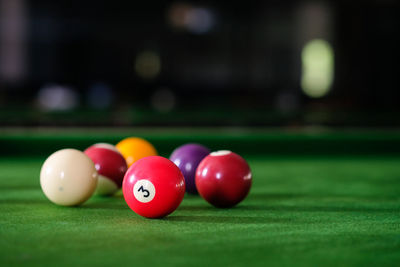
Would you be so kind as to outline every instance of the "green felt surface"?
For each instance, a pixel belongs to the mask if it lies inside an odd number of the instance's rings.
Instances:
[[[170,266],[398,266],[400,259],[400,156],[354,156],[293,156],[287,157],[251,156],[247,158],[253,171],[254,181],[250,196],[243,202],[233,209],[215,209],[198,197],[186,196],[180,207],[166,219],[152,220],[139,217],[128,208],[121,195],[110,198],[94,197],[80,207],[59,207],[49,202],[41,192],[39,184],[39,173],[44,157],[18,158],[0,157],[0,266],[26,265],[35,266],[151,266],[155,265]]]

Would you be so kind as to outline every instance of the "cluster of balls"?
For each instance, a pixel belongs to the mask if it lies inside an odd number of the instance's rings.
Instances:
[[[238,154],[225,150],[212,152],[207,148],[199,144],[185,144],[175,149],[169,159],[157,155],[157,151],[152,144],[141,138],[130,137],[121,141],[115,146],[104,143],[93,144],[83,152],[75,149],[62,149],[49,156],[43,164],[40,175],[40,181],[43,192],[49,200],[58,205],[69,206],[80,205],[90,198],[94,193],[103,196],[112,195],[122,188],[123,195],[127,204],[135,213],[148,218],[162,218],[173,212],[180,204],[184,197],[185,191],[190,194],[198,194],[208,202],[216,207],[225,208],[234,206],[243,200],[250,190],[252,178],[251,171],[246,161]]]

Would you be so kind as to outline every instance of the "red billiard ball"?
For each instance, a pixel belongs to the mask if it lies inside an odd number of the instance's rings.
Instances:
[[[98,183],[97,184],[96,193],[100,195],[110,195],[114,194],[117,190],[121,188],[123,179],[126,171],[127,171],[127,165],[125,160],[121,153],[114,146],[110,144],[102,143],[98,143],[87,148],[84,152],[94,163],[97,171],[99,175]]]
[[[246,161],[239,155],[230,151],[223,150],[221,151],[213,152],[211,153],[201,161],[196,171],[195,183],[199,193],[206,201],[215,206],[221,208],[226,208],[234,206],[243,200],[248,194],[250,190],[252,182],[252,176],[250,168]]]
[[[123,182],[123,193],[125,200],[130,208],[136,213],[144,217],[151,218],[161,218],[166,216],[173,212],[179,205],[183,199],[185,191],[185,181],[183,175],[178,167],[173,162],[166,158],[159,156],[148,156],[137,161],[129,168],[125,175]]]

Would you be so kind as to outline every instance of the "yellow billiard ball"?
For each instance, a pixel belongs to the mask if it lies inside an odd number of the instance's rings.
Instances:
[[[116,146],[117,150],[118,149],[125,159],[129,168],[133,163],[142,158],[149,156],[157,156],[158,154],[154,146],[149,142],[144,139],[136,137],[128,137],[119,142]]]
[[[71,206],[80,205],[91,197],[97,187],[98,175],[94,163],[87,155],[80,151],[75,149],[63,149],[54,153],[48,157],[42,166],[40,174],[40,182],[43,192],[50,201],[56,204],[66,206]]]

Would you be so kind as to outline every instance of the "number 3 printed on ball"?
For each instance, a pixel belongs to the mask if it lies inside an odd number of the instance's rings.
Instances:
[[[134,187],[133,190],[134,195],[136,199],[140,202],[145,203],[149,202],[155,197],[156,191],[154,185],[148,180],[144,179],[137,181],[137,182]]]

